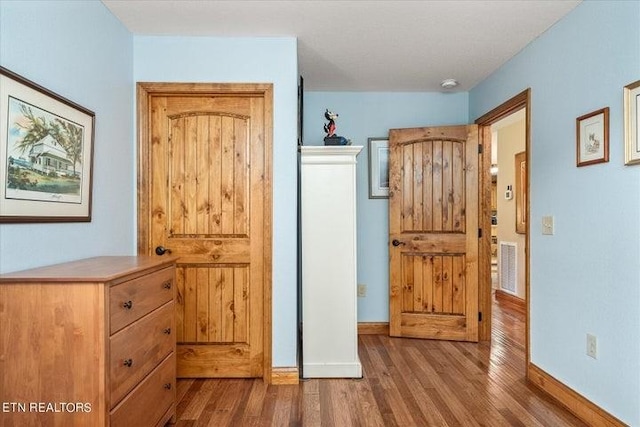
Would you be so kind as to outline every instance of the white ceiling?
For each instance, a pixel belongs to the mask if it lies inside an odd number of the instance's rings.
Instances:
[[[442,80],[453,77],[461,83],[455,91],[468,91],[498,68],[579,4],[581,0],[503,0],[491,1],[469,0],[399,0],[377,1],[298,0],[282,1],[259,0],[101,0],[133,34],[158,35],[253,37],[287,36],[297,37],[300,74],[304,76],[305,90],[340,91],[438,91]]]

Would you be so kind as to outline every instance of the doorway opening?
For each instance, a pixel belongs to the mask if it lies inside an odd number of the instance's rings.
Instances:
[[[523,213],[524,209],[524,189],[526,182],[526,155],[525,130],[526,107],[491,125],[492,136],[491,149],[491,256],[492,288],[496,298],[509,303],[524,310],[525,296],[525,251],[526,229]]]
[[[509,302],[519,304],[525,315],[525,372],[529,364],[529,227],[529,171],[530,135],[530,89],[527,89],[479,118],[475,123],[479,125],[480,142],[483,154],[481,170],[481,190],[482,198],[479,221],[481,228],[491,231],[488,238],[483,239],[480,250],[480,274],[479,307],[483,317],[479,331],[481,340],[491,341],[492,321],[492,306],[495,295]],[[499,142],[503,133],[503,145]]]

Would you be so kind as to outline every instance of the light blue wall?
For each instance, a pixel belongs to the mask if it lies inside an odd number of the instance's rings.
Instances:
[[[532,92],[531,125],[531,313],[531,362],[630,425],[640,426],[640,166],[624,166],[622,92],[623,86],[640,79],[640,1],[585,1],[570,14],[470,92],[470,116],[473,120],[529,86]],[[610,163],[576,168],[575,117],[606,107],[610,107]],[[595,360],[585,355],[587,332],[597,335],[599,357]],[[542,215],[553,215],[555,219],[555,236],[541,236],[541,219]]]
[[[103,254],[126,255],[135,254],[134,207],[134,166],[133,121],[132,36],[118,20],[100,2],[94,1],[1,1],[0,6],[0,64],[5,67],[95,112],[96,116],[93,174],[93,217],[91,223],[47,224],[0,224],[0,273]]]
[[[466,93],[449,94],[433,93],[384,93],[362,92],[305,92],[304,97],[304,145],[322,145],[324,136],[324,112],[326,108],[338,114],[337,134],[351,139],[353,145],[361,145],[365,147],[357,159],[357,199],[358,283],[367,284],[367,296],[358,298],[358,322],[388,322],[389,299],[388,294],[389,273],[388,266],[388,199],[368,199],[368,154],[367,139],[371,137],[387,137],[389,129],[427,126],[467,124],[468,98]]]
[[[529,86],[532,90],[531,209],[531,342],[532,362],[627,423],[640,426],[640,174],[640,166],[623,167],[622,122],[622,86],[640,78],[640,3],[636,1],[607,2],[587,1],[467,95],[309,92],[305,94],[305,144],[322,144],[325,107],[339,112],[338,133],[364,146],[368,137],[384,136],[389,128],[467,123]],[[135,253],[135,203],[134,81],[274,82],[274,169],[273,328],[274,366],[294,366],[296,353],[295,195],[296,181],[296,39],[134,38],[98,1],[16,2],[1,1],[0,6],[0,64],[96,112],[92,222],[71,224],[0,224],[0,272],[5,272],[95,255]],[[367,149],[358,157],[359,282],[369,285],[368,296],[359,301],[359,321],[387,321],[387,200],[368,200]],[[581,168],[575,168],[575,117],[605,106],[611,107],[610,163]],[[541,215],[555,215],[556,235],[540,236]],[[598,336],[598,360],[585,356],[585,333]]]
[[[160,37],[134,36],[134,81],[177,82],[213,82],[274,83],[273,193],[273,366],[297,366],[296,356],[297,336],[296,327],[297,311],[296,257],[297,131],[297,41],[293,38],[222,38],[200,37]]]

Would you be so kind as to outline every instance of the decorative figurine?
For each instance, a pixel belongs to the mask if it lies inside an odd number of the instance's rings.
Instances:
[[[330,122],[324,124],[324,130],[327,135],[324,139],[325,145],[350,145],[351,141],[341,136],[338,136],[335,134],[336,128],[335,120],[338,118],[338,114],[330,111],[327,108],[323,116]]]
[[[338,114],[332,112],[327,109],[326,110],[324,115],[327,120],[330,122],[324,125],[324,130],[326,134],[327,132],[327,137],[331,137],[335,136],[335,131],[336,127],[335,120],[336,119],[338,118]]]

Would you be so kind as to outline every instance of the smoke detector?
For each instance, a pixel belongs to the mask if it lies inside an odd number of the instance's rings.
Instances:
[[[452,78],[448,78],[450,79],[446,79],[441,82],[441,87],[444,89],[449,90],[447,89],[452,89],[457,86],[458,86],[458,81]]]

